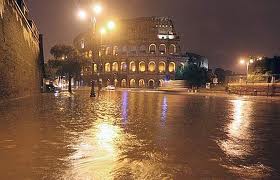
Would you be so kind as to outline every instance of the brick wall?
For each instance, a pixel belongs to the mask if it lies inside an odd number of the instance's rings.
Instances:
[[[0,0],[0,100],[4,98],[14,98],[28,96],[40,91],[39,57],[39,38],[35,28],[33,26],[35,25],[30,25],[27,20],[21,12],[19,8],[14,0]]]

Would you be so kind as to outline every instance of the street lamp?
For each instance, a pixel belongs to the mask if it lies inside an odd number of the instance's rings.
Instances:
[[[81,9],[78,11],[78,16],[81,20],[85,20],[87,17],[87,15],[85,11]]]
[[[113,21],[109,21],[107,25],[107,26],[109,30],[113,30],[116,26],[115,22]]]
[[[247,59],[241,58],[239,62],[241,65],[245,65],[246,63],[246,74],[248,78],[248,74],[249,66],[250,64],[254,63],[254,59],[250,58],[251,59]]]
[[[96,4],[92,6],[92,9],[93,13],[88,13],[92,15],[90,18],[90,19],[92,26],[92,31],[94,36],[96,36],[96,16],[100,15],[102,13],[103,9],[101,5],[100,4]],[[92,49],[93,53],[92,59],[92,75],[91,88],[91,92],[90,96],[93,97],[97,96],[96,95],[94,88],[94,82],[93,78],[94,74],[94,63],[93,63],[95,59],[94,60],[96,53],[98,58],[99,55],[99,66],[100,66],[101,62],[101,58],[99,54],[99,49]],[[106,28],[101,28],[100,31],[100,48],[102,48],[102,39],[104,34],[106,34],[107,30],[112,30],[114,29],[116,25],[114,21],[109,21]],[[87,15],[86,11],[82,10],[79,10],[78,15],[81,20],[83,20],[87,19]],[[98,76],[98,82],[99,80],[99,71],[97,74]],[[97,68],[98,72],[100,69],[101,68],[99,67]],[[95,45],[92,47],[95,48]],[[95,39],[94,37],[93,40]]]
[[[93,6],[93,12],[97,15],[101,14],[101,13],[103,9],[101,5],[99,4],[97,4]]]
[[[96,4],[92,6],[93,14],[92,13],[88,13],[89,14],[91,15],[90,20],[92,27],[92,34],[95,35],[96,35],[96,16],[100,14],[101,14],[102,10],[103,10],[101,5],[100,4]],[[95,97],[96,95],[94,87],[94,83],[95,83],[93,79],[94,71],[94,65],[93,60],[94,62],[96,52],[95,49],[92,49],[93,53],[92,60],[92,76],[91,87],[91,91],[90,95],[91,97]],[[87,17],[87,13],[87,12],[81,9],[78,11],[78,15],[81,20],[85,20]],[[95,48],[94,45],[93,48]]]

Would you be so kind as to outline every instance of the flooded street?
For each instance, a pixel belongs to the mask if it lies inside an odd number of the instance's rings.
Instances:
[[[224,179],[261,179],[280,178],[280,163],[279,159],[280,145],[280,101],[273,101],[265,99],[234,97],[216,97],[168,94],[157,92],[133,92],[127,91],[105,92],[98,98],[89,98],[89,92],[82,91],[70,96],[64,93],[58,94],[44,94],[37,97],[24,99],[0,104],[0,179],[187,179],[215,178]]]

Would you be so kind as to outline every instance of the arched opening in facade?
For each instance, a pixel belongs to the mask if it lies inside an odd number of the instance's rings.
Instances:
[[[135,79],[131,79],[130,82],[130,88],[135,88],[136,87],[136,83]]]
[[[169,65],[169,72],[175,72],[175,70],[176,66],[174,62],[170,62]]]
[[[139,64],[139,71],[141,72],[145,72],[146,70],[146,66],[144,61],[141,61]]]
[[[118,72],[118,63],[116,62],[115,61],[112,65],[112,71],[114,72]]]
[[[105,72],[110,72],[111,71],[110,64],[111,63],[106,63],[105,66]]]
[[[139,82],[139,86],[140,88],[144,88],[145,86],[145,80],[144,79],[140,79]]]
[[[164,73],[166,69],[166,65],[165,62],[161,61],[161,63],[160,61],[158,67],[159,65],[158,69],[159,67],[159,72],[162,73]]]
[[[126,79],[123,79],[121,82],[121,86],[122,88],[126,88],[127,84]]]
[[[148,87],[150,88],[154,88],[155,86],[155,81],[152,79],[151,78],[148,82]]]
[[[94,64],[93,67],[94,72],[96,73],[97,71],[97,64]]]
[[[118,80],[116,78],[114,81],[114,86],[117,87],[118,87]]]
[[[165,54],[166,52],[166,45],[164,44],[160,44],[159,49],[159,50],[161,54]]]
[[[126,72],[127,70],[127,66],[126,62],[121,62],[121,70],[122,72]]]
[[[134,61],[130,62],[130,67],[129,68],[131,72],[136,72],[136,65]]]
[[[176,51],[176,46],[177,45],[171,44],[169,48],[169,53],[171,54],[175,54],[177,50]]]
[[[118,47],[119,46],[114,46],[113,49],[113,55],[118,55],[118,50],[119,52]]]
[[[154,61],[150,61],[152,62],[149,62],[148,69],[150,72],[154,72],[156,68],[156,65]]]
[[[89,58],[91,58],[93,54],[94,53],[90,50],[88,53]]]
[[[106,49],[106,53],[105,51],[106,55],[111,55],[112,54],[112,50],[111,47],[107,47]]]
[[[151,44],[149,47],[149,52],[152,53],[156,53],[156,45],[155,44]]]
[[[164,84],[164,80],[160,79],[159,82],[159,87],[163,87]]]
[[[141,45],[139,49],[140,53],[145,54],[146,52],[146,46],[145,45]]]

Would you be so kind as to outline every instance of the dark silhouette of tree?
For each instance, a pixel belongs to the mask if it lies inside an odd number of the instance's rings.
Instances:
[[[49,72],[51,72],[50,77],[52,77],[55,75],[60,77],[67,76],[69,84],[68,86],[68,90],[71,94],[72,92],[72,86],[71,82],[73,77],[78,78],[79,78],[81,74],[81,70],[83,65],[83,61],[82,60],[78,54],[77,50],[75,50],[72,46],[64,45],[55,45],[55,46],[51,48],[51,53],[54,57],[54,59],[48,61],[47,67],[51,69]],[[62,61],[61,57],[65,57]]]
[[[224,84],[225,83],[226,75],[226,71],[224,69],[220,68],[216,68],[214,73],[218,79],[218,82]]]
[[[208,80],[207,70],[208,69],[199,67],[195,64],[190,64],[183,67],[184,68],[179,68],[176,73],[176,79],[181,80],[186,80],[187,85],[191,87],[200,87],[205,84]]]
[[[75,52],[75,50],[72,46],[66,45],[60,44],[62,45],[56,45],[51,48],[50,53],[54,58],[54,59],[58,60],[56,59],[62,59],[62,58],[66,59],[69,55],[73,53],[74,50]]]

